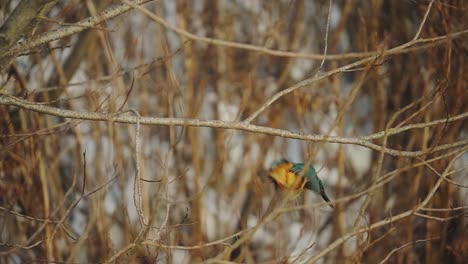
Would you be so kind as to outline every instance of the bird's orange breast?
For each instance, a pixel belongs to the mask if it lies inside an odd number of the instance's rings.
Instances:
[[[275,181],[278,185],[279,187],[287,189],[299,189],[303,187],[305,183],[305,178],[299,179],[298,180],[298,176],[294,173],[289,171],[293,167],[292,163],[281,163],[275,167],[270,170],[270,175]]]

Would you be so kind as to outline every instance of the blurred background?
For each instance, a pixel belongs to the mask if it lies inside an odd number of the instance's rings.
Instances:
[[[4,104],[0,105],[1,122],[0,183],[0,263],[56,262],[87,263],[115,262],[128,263],[305,263],[309,261],[321,263],[461,263],[468,258],[467,223],[468,192],[467,155],[468,15],[466,1],[341,1],[167,0],[153,1],[141,6],[156,16],[152,18],[137,9],[33,48],[2,64],[1,92],[20,99],[75,111],[111,113],[133,109],[143,117],[173,117],[241,122],[250,116],[275,94],[304,80],[371,56],[376,58],[283,95],[250,123],[256,125],[307,134],[364,139],[397,151],[393,156],[359,145],[301,140],[231,129],[162,125],[142,125],[63,118]],[[46,9],[14,43],[0,43],[0,54],[43,34],[68,27],[79,21],[122,5],[121,1],[96,0],[42,1],[36,2]],[[276,199],[284,196],[267,177],[271,162],[280,158],[313,164],[335,206],[331,209],[313,192],[305,192],[292,199]],[[0,3],[0,24],[5,31],[6,21],[21,1],[6,0]],[[389,56],[385,51],[411,41],[416,39],[444,38],[414,44]],[[246,48],[208,41],[200,37],[252,45]],[[391,133],[391,129],[422,123],[418,128]],[[409,158],[405,153],[427,150]],[[363,138],[379,131],[388,131],[373,137]],[[325,46],[328,56],[321,67]],[[291,52],[274,54],[270,50]],[[428,194],[431,198],[420,208]],[[442,37],[463,31],[454,37]],[[135,112],[122,113],[131,117]]]

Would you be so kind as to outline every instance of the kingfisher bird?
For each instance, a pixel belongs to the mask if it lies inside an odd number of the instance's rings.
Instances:
[[[291,162],[286,159],[281,159],[273,162],[273,163],[269,171],[269,176],[278,187],[282,189],[294,190],[298,191],[304,188],[308,189],[320,195],[327,203],[330,207],[334,208],[332,203],[326,194],[323,186],[322,182],[318,176],[313,166],[309,166],[309,170],[303,173],[302,172],[306,164],[301,163],[297,163]]]

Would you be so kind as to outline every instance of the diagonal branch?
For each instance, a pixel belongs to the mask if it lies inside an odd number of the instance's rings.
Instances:
[[[82,20],[77,23],[73,25],[61,27],[55,30],[44,33],[36,37],[26,41],[19,45],[12,47],[5,52],[0,52],[0,61],[3,61],[9,58],[12,58],[23,52],[24,52],[41,45],[64,37],[70,36],[83,31],[91,27],[93,27],[105,21],[115,17],[131,10],[132,8],[125,4],[113,6],[108,8],[99,14]],[[144,4],[152,0],[135,0],[134,3],[137,4]],[[0,67],[0,69],[5,67]]]

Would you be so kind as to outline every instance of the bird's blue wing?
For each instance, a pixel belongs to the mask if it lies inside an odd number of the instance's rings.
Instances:
[[[296,174],[300,174],[304,168],[305,164],[303,163],[294,163],[293,167],[289,170],[291,172]],[[309,166],[309,171],[305,173],[304,174],[305,177],[307,177],[311,178],[315,176],[316,176],[316,172],[313,166]]]
[[[304,166],[304,164],[302,163],[294,163],[293,167],[289,170],[289,171],[293,173],[298,174],[303,170]]]

